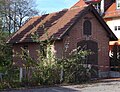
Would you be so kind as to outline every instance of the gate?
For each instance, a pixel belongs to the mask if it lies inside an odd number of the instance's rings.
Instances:
[[[118,70],[120,69],[115,66],[119,66],[120,64],[119,65],[120,57],[120,46],[119,46],[116,44],[115,44],[112,49],[111,51],[112,55],[110,57],[110,63],[111,71],[120,71]]]
[[[80,42],[76,45],[79,47],[80,47],[80,49],[84,50],[88,50],[93,53],[87,56],[86,56],[85,60],[86,58],[86,62],[84,63],[91,65],[92,70],[96,72],[91,72],[91,77],[93,78],[97,78],[98,76],[98,46],[97,42],[90,40],[84,40]]]

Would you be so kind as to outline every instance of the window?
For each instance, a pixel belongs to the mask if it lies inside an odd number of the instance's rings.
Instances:
[[[120,26],[118,26],[118,30],[120,30]]]
[[[120,31],[120,26],[115,26],[114,29],[116,31]]]
[[[120,0],[117,0],[116,3],[116,8],[119,9],[120,9]]]
[[[83,26],[83,34],[86,35],[91,35],[91,22],[89,20],[85,20]]]
[[[101,3],[95,3],[94,5],[95,9],[99,12],[97,13],[101,13],[100,7],[101,9]]]
[[[117,31],[117,26],[116,27],[115,25],[114,30]]]

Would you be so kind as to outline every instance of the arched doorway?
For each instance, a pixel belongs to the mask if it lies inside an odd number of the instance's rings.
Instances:
[[[77,44],[78,48],[79,46],[81,50],[91,50],[89,51],[93,53],[85,57],[87,58],[85,58],[86,62],[85,63],[90,65],[93,71],[95,70],[95,72],[91,72],[91,77],[93,78],[97,78],[98,76],[98,43],[94,41],[90,40],[85,40],[81,41]]]

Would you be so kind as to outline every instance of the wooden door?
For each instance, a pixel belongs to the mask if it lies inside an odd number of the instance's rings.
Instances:
[[[91,77],[94,78],[98,77],[98,46],[97,42],[96,42],[89,40],[85,41],[87,40],[84,40],[82,41],[77,44],[80,48],[82,50],[88,50],[92,53],[90,55],[86,56],[86,64],[89,64],[91,67],[93,71],[91,73]]]

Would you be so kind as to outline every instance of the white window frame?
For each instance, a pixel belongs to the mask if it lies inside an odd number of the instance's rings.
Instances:
[[[120,9],[120,0],[116,0],[116,9]]]
[[[120,26],[114,26],[114,30],[116,31],[120,31]]]
[[[118,26],[114,26],[114,30],[117,31],[118,30]]]

